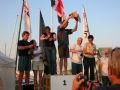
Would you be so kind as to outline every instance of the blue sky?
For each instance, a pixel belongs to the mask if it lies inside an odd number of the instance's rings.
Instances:
[[[82,4],[84,3],[86,10],[89,28],[90,29],[90,33],[94,35],[95,39],[94,42],[97,46],[98,47],[113,47],[120,46],[120,39],[119,41],[120,35],[120,0],[62,0],[64,5],[64,9],[66,17],[71,13],[71,12],[76,11],[82,16]],[[0,7],[0,38],[0,51],[5,52],[5,43],[6,45],[6,54],[9,55],[12,38],[14,30],[14,27],[15,29],[15,36],[12,49],[12,57],[14,58],[15,53],[16,49],[15,45],[17,40],[17,35],[19,27],[20,17],[21,10],[22,4],[22,0],[1,0]],[[41,9],[43,16],[46,25],[51,26],[51,18],[50,20],[51,14],[50,16],[51,8],[50,0],[29,0],[30,15],[31,21],[32,34],[32,38],[36,39],[38,42],[39,24],[39,13]],[[82,36],[82,26],[80,22],[79,24],[78,31],[70,35],[70,44],[72,44],[76,41],[77,37]],[[54,27],[52,31],[56,32],[57,30],[58,23],[56,13],[57,12],[53,11],[53,25]],[[70,20],[68,28],[73,28],[75,23],[75,21],[74,20]],[[24,29],[24,22],[22,22],[22,32]],[[17,20],[16,29],[15,26],[16,18]],[[18,18],[19,19],[17,19],[17,15],[19,15]]]

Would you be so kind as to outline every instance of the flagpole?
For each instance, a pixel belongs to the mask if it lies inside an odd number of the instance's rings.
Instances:
[[[51,6],[51,31],[53,31],[53,8]]]
[[[6,55],[6,42],[5,44],[5,57]]]
[[[39,17],[39,39],[38,37],[39,41],[39,47],[40,45],[40,33],[41,21],[40,23],[41,18]],[[41,16],[40,14],[41,12],[41,8],[40,11],[39,16]]]
[[[18,57],[17,55],[18,51],[17,53],[18,46],[18,42],[20,38],[21,26],[22,24],[23,12],[24,7],[23,9],[24,5],[24,0],[23,1],[22,7],[20,20],[19,29],[17,42],[16,55],[16,60],[15,64],[17,67],[17,61]],[[16,72],[16,68],[15,66],[15,70]]]

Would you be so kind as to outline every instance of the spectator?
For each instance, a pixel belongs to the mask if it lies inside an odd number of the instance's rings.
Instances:
[[[96,69],[95,67],[96,71],[96,79],[97,81],[101,81],[100,70],[100,61],[101,55],[98,49],[96,52],[95,58],[96,60],[96,66],[95,64]]]
[[[72,62],[72,74],[75,75],[81,72],[82,72],[82,53],[83,49],[81,45],[82,43],[82,38],[80,37],[78,37],[77,42],[78,43],[74,44],[72,47],[71,46],[69,51],[72,52],[72,58],[71,56]]]
[[[102,77],[102,82],[104,87],[105,86],[110,85],[110,81],[108,77],[108,61],[109,57],[110,49],[106,48],[104,50],[104,57],[101,58],[100,65],[100,77]]]
[[[95,80],[94,70],[95,66],[95,59],[94,55],[96,54],[96,46],[93,42],[94,37],[92,36],[94,35],[89,35],[88,37],[88,41],[89,42],[85,43],[83,50],[84,59],[83,57],[84,70],[84,74],[87,78],[87,80],[91,80],[91,81]],[[89,74],[89,67],[90,69],[90,75]],[[89,79],[89,75],[90,77]]]
[[[120,48],[114,48],[109,55],[108,66],[108,76],[110,80],[112,85],[108,86],[99,87],[94,90],[120,90]]]
[[[112,84],[113,85],[107,86],[98,86],[94,89],[91,90],[120,90],[120,66],[119,68],[120,64],[120,48],[115,48],[110,52],[109,56],[108,65],[108,76]],[[80,80],[78,77],[78,75],[76,75],[73,81],[73,82],[72,86],[73,90],[83,90],[79,88],[81,88],[81,85],[84,81],[84,79]],[[89,90],[91,89],[86,89]]]

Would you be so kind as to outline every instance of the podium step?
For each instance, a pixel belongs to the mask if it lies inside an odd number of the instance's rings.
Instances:
[[[72,83],[74,76],[75,75],[47,75],[43,77],[43,87],[44,89],[42,90],[72,90]]]

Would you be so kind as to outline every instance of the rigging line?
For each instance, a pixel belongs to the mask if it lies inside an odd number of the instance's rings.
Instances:
[[[17,14],[16,22],[15,23],[14,32],[12,38],[11,46],[10,49],[9,56],[10,58],[12,48],[14,36],[15,36],[15,32],[18,19],[19,14],[18,16]]]

